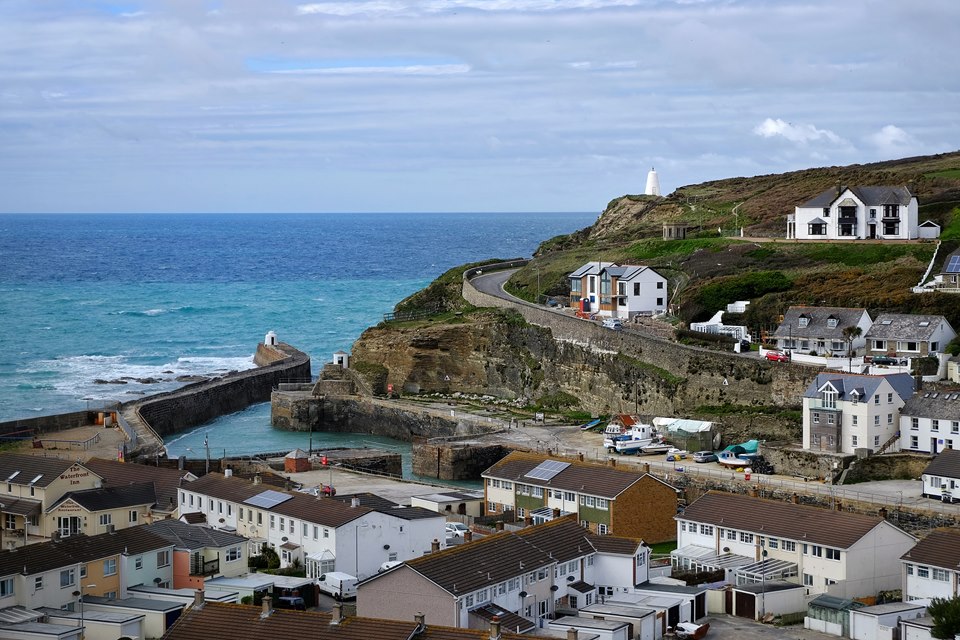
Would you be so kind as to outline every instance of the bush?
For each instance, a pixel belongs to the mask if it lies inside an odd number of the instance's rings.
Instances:
[[[789,290],[793,285],[792,281],[783,273],[779,271],[762,271],[725,278],[717,282],[705,285],[696,293],[696,301],[710,316],[717,310],[725,308],[727,304],[739,300],[751,300],[769,293],[775,293]]]

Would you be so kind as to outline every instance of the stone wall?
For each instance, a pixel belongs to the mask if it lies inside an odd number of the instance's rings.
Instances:
[[[286,354],[286,358],[258,368],[235,373],[219,378],[190,385],[174,391],[149,397],[125,406],[124,416],[145,443],[153,442],[156,447],[155,435],[162,437],[206,422],[222,415],[241,410],[253,404],[270,400],[271,391],[282,382],[294,379],[309,379],[311,375],[309,356],[288,345],[281,344],[280,349]]]
[[[12,421],[0,422],[0,435],[20,435],[43,434],[95,424],[99,411],[85,411],[80,411],[14,420]]]
[[[819,479],[832,478],[855,458],[851,455],[830,454],[805,450],[795,445],[779,443],[763,443],[758,451],[773,467],[777,475],[795,476],[810,479]]]
[[[852,462],[845,475],[843,481],[844,485],[867,481],[896,479],[919,480],[923,471],[933,458],[929,455],[901,453],[866,457]]]
[[[469,277],[476,271],[471,269],[464,278],[462,293],[465,300],[477,306],[515,309],[528,323],[549,328],[555,341],[570,343],[582,349],[596,353],[619,354],[653,365],[679,380],[670,394],[676,399],[672,404],[690,407],[711,404],[725,404],[799,406],[804,388],[815,378],[819,369],[797,365],[787,366],[756,359],[684,345],[631,330],[613,331],[556,310],[519,301],[510,301],[480,292],[471,285]],[[663,390],[642,381],[636,393],[654,395]],[[651,377],[656,377],[655,369]]]
[[[414,443],[412,448],[413,472],[421,476],[449,480],[474,480],[480,477],[481,473],[507,455],[511,450],[501,445],[487,445],[476,442],[439,442],[437,443]]]

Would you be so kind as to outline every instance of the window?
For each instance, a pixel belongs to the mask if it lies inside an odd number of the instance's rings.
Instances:
[[[776,538],[770,538],[768,542],[768,547],[771,549],[778,549],[779,547],[779,540]]]
[[[949,574],[945,569],[933,568],[932,571],[932,576],[933,580],[945,582],[949,580]]]
[[[657,289],[662,289],[664,288],[664,284],[662,281],[658,281],[657,284]]]
[[[135,570],[141,570],[143,566],[143,560],[142,556],[138,556],[140,557],[135,558]]]
[[[242,550],[240,546],[236,546],[227,549],[225,556],[226,562],[233,562],[241,559],[242,554]]]
[[[170,550],[164,550],[157,552],[156,559],[157,567],[160,568],[165,567],[170,565]]]
[[[783,550],[785,551],[796,552],[796,542],[794,541],[782,540],[782,546]]]
[[[813,576],[810,574],[804,573],[803,576],[803,582],[804,586],[813,586]]]
[[[857,448],[858,446],[858,436],[852,434],[851,439],[851,447],[853,448]]]
[[[911,419],[911,430],[918,430],[919,428],[919,419],[915,417]],[[935,431],[938,429],[934,426],[931,430]]]
[[[893,402],[893,393],[888,393],[887,396],[887,403],[889,404]]]
[[[906,571],[907,575],[913,575],[914,573],[914,569],[913,565],[909,564],[906,564]]]
[[[313,525],[312,532],[312,539],[317,540],[319,536],[319,527],[315,525]]]
[[[575,494],[572,492],[565,492],[567,491],[563,492],[563,499],[566,501],[571,501],[571,502],[575,501]]]
[[[820,416],[819,412],[812,412],[812,421],[815,425],[820,423]]]
[[[111,558],[104,561],[103,568],[103,576],[111,576],[116,574],[117,570],[117,562],[116,558]]]
[[[281,532],[285,532],[285,522],[283,517],[279,518],[279,531]]]
[[[16,529],[16,515],[12,513],[5,513],[5,529]]]
[[[212,498],[208,498],[208,510],[213,513],[214,507],[214,502]]]
[[[232,504],[228,503],[227,502],[226,509],[226,513],[228,517],[232,515]]]
[[[708,535],[713,536],[713,526],[709,525],[701,524],[700,527],[700,535]]]
[[[605,535],[608,533],[608,529],[606,524],[602,523],[598,524],[598,534],[601,535]]]
[[[839,561],[840,559],[840,550],[830,548],[826,548],[826,557],[827,559]]]
[[[880,403],[880,396],[878,393],[875,397],[874,395],[874,403],[875,405],[879,405]]]
[[[657,300],[657,306],[659,307],[663,306],[664,302],[662,301],[665,300],[661,297],[658,297]]]
[[[800,316],[798,319],[798,327],[803,328],[807,327],[809,322],[809,318],[804,316]]]
[[[43,576],[39,576],[35,577],[35,591],[38,591],[43,589]]]
[[[136,523],[138,520],[138,512],[135,510],[131,510],[129,513],[129,522],[132,523]]]
[[[271,514],[270,517],[270,529],[275,529],[275,515]],[[281,527],[282,525],[282,519],[281,521]]]
[[[62,570],[60,573],[60,587],[63,588],[69,587],[74,585],[76,581],[76,570],[72,568],[70,569]]]
[[[874,447],[876,448],[880,446],[880,437],[879,435],[875,435],[874,438]]]
[[[263,516],[262,512],[257,511],[257,524],[262,526],[263,522]]]
[[[596,506],[598,509],[602,509],[604,510],[608,509],[608,499],[598,498],[596,500]]]
[[[190,494],[189,497],[189,506],[192,507],[194,506],[194,498],[193,494]]]
[[[917,577],[922,578],[929,578],[929,567],[919,566],[917,568]]]
[[[329,538],[329,529],[325,528],[323,530],[323,538]]]
[[[181,505],[187,504],[186,503],[186,494],[182,492],[180,494],[180,501]]]
[[[837,391],[833,390],[825,390],[822,395],[822,400],[824,408],[836,408]]]
[[[99,524],[102,526],[110,525],[112,522],[112,515],[108,513],[106,514],[100,514],[99,519]]]
[[[687,530],[687,523],[683,521],[680,522],[680,527],[682,532],[686,532]]]
[[[880,424],[880,415],[875,415],[874,418],[874,424],[875,426],[879,426]]]
[[[10,597],[14,595],[14,578],[7,578],[9,579],[0,580],[0,598]]]
[[[740,532],[740,542],[745,543],[753,543],[753,534],[744,532]]]
[[[893,424],[893,414],[889,412],[887,422],[888,425]]]
[[[520,578],[512,578],[507,583],[508,587],[508,591],[514,591],[520,588]]]
[[[538,498],[542,498],[543,496],[543,488],[541,487],[532,487],[532,496]]]
[[[223,503],[222,501],[218,501],[218,513],[221,514],[223,513]]]
[[[85,565],[81,565],[80,568],[80,578],[83,579],[87,577],[87,566]]]
[[[309,528],[308,523],[304,522],[302,524],[302,535],[304,538],[308,537],[308,530]]]

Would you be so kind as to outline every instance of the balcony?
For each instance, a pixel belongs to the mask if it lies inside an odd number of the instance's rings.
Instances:
[[[190,569],[190,576],[203,576],[205,577],[215,575],[219,573],[219,559],[216,559],[204,561],[195,556],[191,558]]]

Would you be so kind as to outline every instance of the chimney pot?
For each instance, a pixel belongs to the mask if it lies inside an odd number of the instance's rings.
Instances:
[[[489,636],[490,640],[500,640],[500,625],[501,627],[499,616],[494,615],[490,623],[489,632]]]
[[[504,522],[502,521],[497,521],[495,524],[495,530],[498,531],[503,531],[504,529]]]
[[[272,596],[267,595],[262,598],[262,609],[261,618],[264,618],[270,616],[273,610],[272,605]]]
[[[613,458],[610,458],[609,461],[609,466],[612,467],[616,467],[617,465],[617,460]]]
[[[799,504],[799,496],[797,493],[793,493],[791,497],[792,502],[795,504]]]
[[[224,475],[227,479],[228,478],[233,476],[233,472],[232,468],[227,467],[224,471]]]
[[[837,511],[841,511],[843,510],[842,503],[840,500],[837,500],[835,504],[835,510]]]
[[[418,627],[421,631],[426,628],[425,621],[425,615],[421,612],[417,612],[414,617],[416,623],[417,623]]]
[[[351,498],[351,507],[356,508],[360,506],[360,498],[355,496]]]
[[[561,513],[560,509],[555,507],[554,509],[553,507],[552,513],[554,518],[559,518]]]
[[[532,519],[532,517],[528,515],[529,516],[525,516],[523,521],[525,527],[531,526],[533,524]]]
[[[253,482],[254,485],[260,485],[262,481],[262,479],[259,473],[258,473],[254,475]]]
[[[343,619],[343,606],[341,602],[336,602],[333,607],[332,611],[332,615],[330,623],[332,625],[338,625]]]
[[[464,543],[467,543],[472,541],[472,530],[468,530],[463,533],[463,539]]]
[[[886,519],[888,514],[887,508],[883,507],[882,506],[879,510],[879,516],[882,518]]]
[[[644,474],[649,474],[650,472],[650,464],[648,463],[643,463],[642,469]]]
[[[568,628],[567,633],[567,640],[578,640],[578,630],[575,628]]]
[[[431,552],[438,552],[440,549],[440,545],[439,540],[435,539],[434,539],[431,544]]]
[[[584,460],[584,454],[581,452],[579,452],[578,455],[578,460],[581,462],[585,461]]]
[[[194,596],[194,607],[202,607],[205,601],[204,590],[200,589],[196,589]]]

